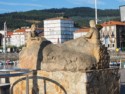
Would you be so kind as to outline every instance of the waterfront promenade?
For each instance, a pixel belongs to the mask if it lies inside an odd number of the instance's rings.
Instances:
[[[19,53],[6,53],[6,55],[4,53],[0,53],[0,60],[4,60],[5,56],[6,58],[6,60],[18,60],[19,58]]]
[[[120,61],[125,62],[125,52],[111,52],[109,53],[110,55],[110,60],[113,61],[119,61],[122,60]]]

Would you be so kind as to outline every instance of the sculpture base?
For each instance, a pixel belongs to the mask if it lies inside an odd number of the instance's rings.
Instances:
[[[43,93],[50,94],[119,94],[119,72],[118,74],[119,69],[105,69],[103,70],[95,70],[91,71],[81,72],[62,71],[58,71],[50,72],[39,70],[37,75],[38,77],[38,82],[39,94],[45,94]],[[26,84],[20,84],[20,83],[24,83],[26,82],[22,82],[18,83],[17,84],[15,88],[15,94],[17,90],[20,90],[21,94],[25,94],[25,90],[24,85]],[[30,91],[32,91],[33,83],[32,85],[32,80],[30,80]],[[41,80],[40,78],[41,76]]]

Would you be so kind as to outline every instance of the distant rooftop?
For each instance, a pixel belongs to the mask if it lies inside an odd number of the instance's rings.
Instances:
[[[116,21],[108,21],[110,22],[105,22],[102,24],[100,25],[105,26],[119,25],[125,25],[125,23],[124,22]]]
[[[7,36],[9,36],[13,35],[13,32],[11,31],[7,31]]]
[[[73,20],[69,18],[60,17],[56,17],[54,18],[44,19],[47,20]]]
[[[18,29],[14,32],[25,32],[25,29],[23,28],[22,29]]]

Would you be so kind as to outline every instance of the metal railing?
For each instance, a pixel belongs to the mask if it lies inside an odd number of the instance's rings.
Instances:
[[[29,78],[28,78],[28,75],[33,72],[31,70],[28,70],[28,69],[20,69],[20,68],[0,69],[0,80],[3,78],[7,79],[6,78],[10,78],[10,77],[26,76],[26,94],[29,94]],[[0,83],[0,87],[3,87],[4,86],[4,87],[7,86],[7,89],[10,89],[9,86],[11,86],[10,83]],[[1,91],[0,94],[8,94],[8,93],[11,94],[11,91],[6,93],[6,90],[3,90],[2,88],[0,88],[0,91]],[[8,92],[9,90],[7,90]],[[1,82],[1,81],[0,81]]]
[[[59,83],[58,82],[46,77],[39,76],[35,76],[38,78],[36,79],[43,80],[43,86],[44,84],[43,88],[44,87],[43,91],[44,89],[43,94],[47,94],[47,82],[50,82],[57,85],[59,88],[60,86],[60,88],[64,93],[62,94],[67,94],[67,93],[64,87]],[[27,77],[24,77],[18,80],[13,83],[10,89],[10,94],[14,94],[13,90],[15,85],[24,80],[27,80]],[[28,79],[33,79],[33,76],[29,76],[31,77],[28,77]],[[39,92],[37,91],[32,94],[39,94]],[[29,87],[27,87],[26,90],[27,90],[29,90]],[[30,94],[28,93],[30,91],[28,91],[27,92],[26,94]],[[27,83],[28,84],[28,80]],[[29,86],[30,85],[28,85],[28,86]]]

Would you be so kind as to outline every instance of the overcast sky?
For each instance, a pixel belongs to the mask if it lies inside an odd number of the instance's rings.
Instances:
[[[89,7],[94,8],[94,1],[96,0],[0,0],[0,13],[16,12],[23,11],[36,10],[46,9],[55,8],[66,8],[81,7]],[[125,5],[125,0],[97,0],[97,7],[100,9],[119,9],[119,6],[124,5]]]

